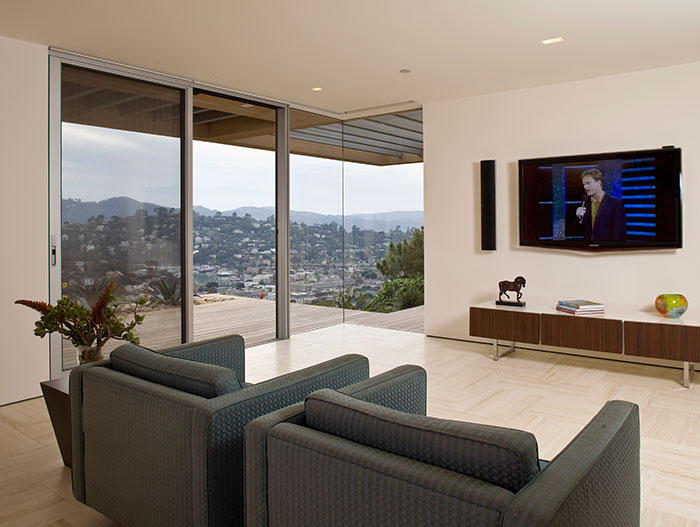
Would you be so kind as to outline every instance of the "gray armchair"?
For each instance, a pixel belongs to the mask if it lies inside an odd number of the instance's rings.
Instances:
[[[509,527],[639,527],[640,520],[639,408],[626,401],[609,401],[568,446],[550,463],[538,461],[537,440],[528,432],[445,420],[393,411],[328,389],[311,394],[292,420],[287,409],[253,421],[246,430],[246,475],[250,491],[247,495],[246,527],[394,527],[494,526]]]
[[[245,359],[243,339],[238,335],[172,348],[159,354],[128,343],[117,348],[108,360],[81,366],[70,372],[70,392],[72,412],[73,492],[77,499],[124,526],[150,526],[187,527],[244,525],[243,431],[247,423],[254,418],[295,403],[319,388],[340,388],[368,378],[368,359],[359,355],[347,355],[254,385],[245,382]]]
[[[246,476],[246,526],[272,525],[268,521],[268,500],[272,482],[268,477],[268,438],[274,428],[282,424],[288,424],[305,430],[305,403],[301,402],[258,418],[250,422],[245,430],[246,458],[245,464]],[[410,414],[425,415],[426,409],[427,376],[423,368],[411,365],[405,365],[344,388],[339,391],[358,400],[365,401]],[[314,469],[307,466],[294,485],[301,484],[314,474]],[[295,515],[294,504],[289,503],[289,513]],[[282,490],[282,495],[286,494],[286,490]]]

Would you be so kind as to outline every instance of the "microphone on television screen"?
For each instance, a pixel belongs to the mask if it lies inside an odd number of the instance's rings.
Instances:
[[[578,208],[576,212],[576,216],[578,217],[579,223],[583,224],[583,219],[585,215],[586,211],[585,203],[587,196],[584,192],[580,207]]]

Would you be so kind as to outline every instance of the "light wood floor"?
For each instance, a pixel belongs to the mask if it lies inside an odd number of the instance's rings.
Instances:
[[[682,389],[680,370],[544,352],[521,350],[496,362],[492,361],[490,345],[431,338],[414,333],[344,324],[296,335],[290,339],[249,348],[247,355],[247,381],[256,382],[347,353],[360,353],[370,357],[371,373],[376,374],[401,364],[419,364],[428,370],[429,415],[480,422],[529,430],[538,438],[541,457],[550,459],[566,445],[608,399],[624,399],[636,402],[641,408],[642,449],[642,525],[646,527],[700,527],[700,385]],[[0,526],[100,526],[114,524],[75,501],[71,498],[69,470],[63,467],[43,403],[40,398],[0,408]]]

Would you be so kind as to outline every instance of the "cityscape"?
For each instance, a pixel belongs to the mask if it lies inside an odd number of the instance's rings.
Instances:
[[[180,210],[125,198],[111,198],[102,202],[84,202],[74,199],[63,199],[63,284],[65,293],[84,298],[86,303],[102,289],[102,277],[118,275],[124,297],[129,301],[146,293],[164,304],[180,304]],[[377,268],[377,263],[384,258],[390,245],[410,239],[415,229],[422,226],[422,211],[402,212],[381,213],[380,230],[339,224],[335,216],[314,214],[314,225],[294,220],[304,214],[292,212],[290,228],[290,289],[292,302],[331,305],[341,291],[374,296],[388,279]],[[270,208],[242,208],[246,213],[211,211],[200,206],[193,219],[194,295],[215,294],[274,299],[276,294],[275,259],[275,220]],[[369,228],[371,218],[356,221]],[[388,230],[393,217],[398,222]]]

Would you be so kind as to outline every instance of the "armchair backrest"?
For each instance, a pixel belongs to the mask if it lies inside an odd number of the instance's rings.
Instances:
[[[306,397],[305,405],[306,425],[311,428],[358,443],[470,476],[516,492],[539,473],[538,447],[535,437],[529,432],[481,424],[468,423],[406,413],[363,401],[325,388]]]
[[[234,370],[226,367],[161,354],[127,342],[110,353],[111,364],[113,369],[126,374],[207,398],[215,397],[238,390],[242,387]]]

